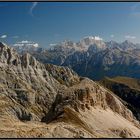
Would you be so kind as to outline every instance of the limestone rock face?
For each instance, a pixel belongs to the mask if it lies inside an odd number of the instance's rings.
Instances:
[[[49,138],[58,137],[88,138],[99,137],[140,137],[140,127],[139,123],[135,118],[132,113],[125,105],[121,100],[110,91],[104,88],[90,79],[78,76],[74,71],[67,67],[62,67],[49,64],[43,64],[38,62],[34,57],[29,54],[20,55],[14,50],[2,43],[0,43],[0,137],[45,137]]]

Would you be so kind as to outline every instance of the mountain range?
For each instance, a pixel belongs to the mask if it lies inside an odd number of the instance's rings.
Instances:
[[[126,76],[136,78],[140,78],[140,44],[136,44],[131,42],[127,40],[121,43],[118,43],[114,41],[106,42],[101,39],[102,38],[90,36],[84,38],[77,43],[71,42],[73,41],[66,41],[66,40],[60,43],[56,44],[52,44],[49,49],[44,49],[41,51],[27,51],[32,55],[39,61],[43,63],[48,63],[57,65],[62,66],[67,66],[72,69],[80,75],[83,76],[88,77],[94,80],[100,80],[106,76],[110,77],[121,76]]]
[[[140,127],[138,114],[135,114],[136,108],[135,104],[131,102],[127,99],[117,95],[120,92],[113,93],[113,87],[109,89],[105,83],[108,82],[97,82],[85,77],[80,76],[69,67],[64,66],[59,66],[47,63],[48,58],[53,61],[57,60],[54,56],[61,58],[59,62],[64,62],[60,65],[66,64],[71,61],[66,60],[70,56],[69,60],[74,58],[71,65],[77,65],[81,66],[83,61],[88,61],[87,65],[96,55],[98,60],[102,55],[107,53],[109,48],[106,45],[101,39],[96,37],[91,39],[96,42],[88,47],[87,48],[89,40],[85,43],[87,46],[82,46],[82,43],[78,43],[79,47],[75,47],[75,43],[70,42],[70,47],[65,41],[63,45],[58,45],[48,51],[41,51],[40,55],[38,51],[19,54],[16,50],[3,43],[0,43],[0,137],[3,138],[13,137],[20,138],[31,138],[36,137],[41,138],[45,137],[46,138],[136,138],[140,137]],[[129,83],[129,79],[126,83],[129,90],[133,88],[139,88],[139,81],[131,79],[137,83],[128,87]],[[122,57],[121,49],[115,47],[113,53],[111,50],[110,56],[114,55],[114,51],[119,53],[118,58]],[[46,59],[39,59],[43,53]],[[111,64],[110,61],[104,60],[105,64]],[[122,62],[129,62],[126,57]],[[124,84],[123,77],[120,81]],[[136,92],[134,99],[138,97]],[[130,54],[125,55],[131,58]],[[117,60],[114,56],[113,60]],[[79,70],[84,68],[79,67]],[[93,64],[97,62],[92,61]],[[91,53],[90,49],[94,52]],[[134,57],[138,59],[138,56]],[[39,62],[36,58],[40,60]],[[45,63],[41,62],[45,61]]]

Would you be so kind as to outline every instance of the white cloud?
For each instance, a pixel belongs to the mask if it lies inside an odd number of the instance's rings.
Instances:
[[[29,12],[31,16],[34,16],[33,13],[34,10],[38,3],[39,2],[33,2],[30,8],[30,11]]]
[[[128,39],[136,39],[136,36],[126,35],[125,38]]]
[[[24,41],[19,42],[25,44],[30,43],[30,41],[26,40],[22,40]]]
[[[33,46],[37,48],[38,46],[39,48],[39,44],[37,43],[33,44]]]
[[[94,39],[97,40],[104,40],[98,36],[95,36]]]
[[[49,44],[51,46],[56,46],[58,44],[51,44],[53,43]]]
[[[35,48],[39,47],[39,44],[31,41],[25,40],[21,40],[23,41],[18,42],[12,45],[15,47],[35,47]]]
[[[2,35],[0,38],[2,39],[7,38],[7,35]]]
[[[111,38],[115,38],[114,37],[113,33],[112,35],[110,35]]]
[[[14,47],[23,47],[24,45],[25,44],[18,43],[17,44],[13,44]]]

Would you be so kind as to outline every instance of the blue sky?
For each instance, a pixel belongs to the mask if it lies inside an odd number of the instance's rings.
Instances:
[[[133,42],[140,42],[140,2],[37,2],[0,2],[0,41],[3,41],[9,44],[16,43],[14,42],[25,40],[33,41],[39,43],[39,45],[43,47],[47,47],[51,43],[56,43],[62,41],[66,39],[77,41],[86,36],[99,36],[106,41],[113,40],[121,42],[127,39]]]

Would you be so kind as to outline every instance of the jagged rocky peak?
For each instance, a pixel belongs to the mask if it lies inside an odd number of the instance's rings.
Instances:
[[[40,64],[39,63],[32,55],[28,53],[24,53],[23,55],[18,54],[16,50],[14,48],[10,47],[3,43],[0,43],[0,62],[3,63],[10,65],[20,66],[23,67],[28,68],[29,66],[34,67],[38,67],[42,64]],[[38,63],[39,65],[37,66]]]
[[[93,44],[94,42],[98,42],[102,41],[102,38],[101,38],[97,36],[93,37],[95,36],[89,36],[85,37],[79,42],[83,43],[81,42],[85,43],[85,45]]]
[[[26,53],[21,56],[21,62],[23,63],[21,63],[25,68],[26,66],[26,68],[30,65],[34,67],[38,66],[37,65],[37,62],[35,58],[28,53]]]
[[[53,44],[50,46],[50,50],[64,51],[69,50],[74,51],[72,52],[77,51],[87,51],[87,49],[91,46],[102,49],[106,48],[106,46],[103,40],[101,40],[103,39],[97,36],[93,37],[94,36],[87,36],[89,37],[84,37],[83,39],[76,43],[72,41],[68,40],[66,40],[58,44]]]
[[[130,41],[128,40],[124,40],[126,41],[122,42],[122,44],[134,44]]]
[[[132,50],[137,48],[137,45],[128,40],[126,40],[120,44],[120,48],[121,48],[126,51]]]
[[[76,45],[73,41],[69,40],[64,40],[61,44],[66,47],[66,46],[73,47]]]
[[[18,55],[17,53],[13,51],[13,49],[5,45],[4,45],[0,48],[5,48],[1,51],[1,55],[0,76],[0,90],[6,101],[8,102],[7,100],[11,99],[11,100],[8,107],[9,107],[11,103],[12,108],[11,111],[11,117],[14,116],[15,118],[19,118],[21,120],[27,120],[36,119],[40,119],[41,115],[43,115],[43,109],[46,113],[47,112],[57,93],[60,89],[62,90],[66,88],[66,86],[71,84],[71,85],[76,83],[76,78],[78,83],[78,75],[75,74],[69,69],[62,68],[63,74],[61,71],[62,75],[62,80],[56,78],[59,77],[59,72],[54,72],[58,69],[55,66],[52,70],[51,68],[52,75],[49,71],[49,67],[46,66],[38,62],[34,57],[27,53],[22,55]],[[67,78],[67,83],[62,83],[60,82]],[[15,64],[15,60],[19,61],[18,65]],[[34,108],[29,111],[28,107]],[[64,75],[66,71],[69,76],[65,75]],[[36,104],[36,107],[31,105]],[[75,75],[75,79],[74,80],[73,75]],[[13,99],[14,100],[14,104],[12,104]],[[7,89],[6,91],[4,87],[8,88]],[[52,74],[55,73],[55,75]],[[9,54],[10,51],[10,56]],[[1,95],[0,97],[1,100]],[[42,108],[41,110],[39,109]]]
[[[14,49],[9,47],[4,43],[0,43],[0,62],[9,64],[13,63],[14,64],[15,63],[16,64],[19,59],[19,55],[17,53]]]
[[[8,50],[8,47],[4,42],[0,42],[0,51],[2,54],[4,50],[5,51],[7,48]]]
[[[0,42],[0,46],[3,47],[7,46],[6,45],[4,42]]]
[[[62,52],[67,55],[68,54],[72,53],[76,51],[80,51],[83,49],[79,47],[78,47],[76,43],[70,40],[64,40],[64,41],[57,44],[50,44],[50,46],[49,50],[52,51]]]
[[[117,42],[112,40],[108,42],[106,42],[106,46],[109,48],[119,48],[120,44]]]
[[[93,37],[95,36],[90,36],[88,37],[84,37],[81,41],[80,39],[79,45],[80,45],[85,48],[89,48],[89,46],[94,45],[95,45],[100,48],[105,48],[106,46],[103,40],[103,39],[98,36]]]
[[[80,77],[71,69],[69,67],[57,66],[50,64],[46,64],[45,66],[47,70],[51,75],[52,73],[52,76],[56,78],[60,83],[68,86],[71,86],[80,81]]]

